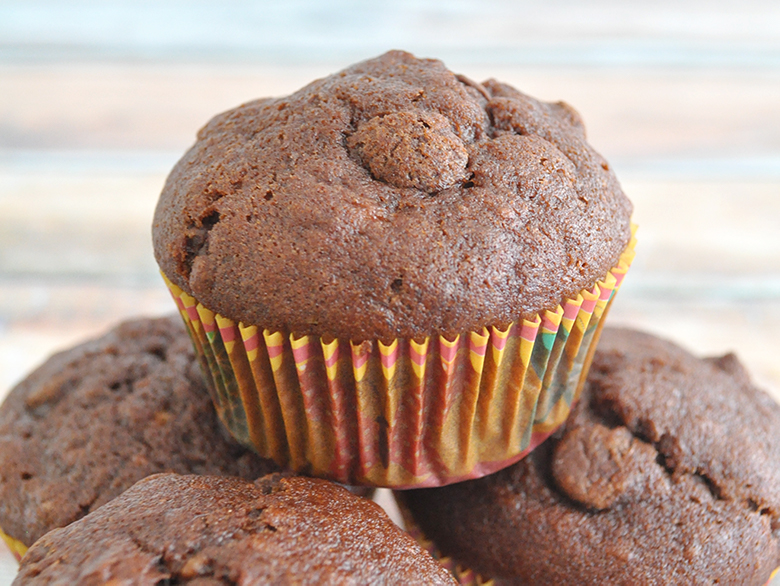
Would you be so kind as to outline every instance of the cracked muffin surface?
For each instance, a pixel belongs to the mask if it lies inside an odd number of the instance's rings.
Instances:
[[[447,555],[498,583],[527,584],[764,584],[780,562],[780,406],[752,384],[735,355],[701,360],[670,343],[636,331],[605,328],[581,398],[562,430],[519,463],[492,476],[443,488],[397,493],[425,534]]]
[[[50,529],[67,525],[99,507],[147,475],[165,472],[235,475],[253,479],[279,468],[229,439],[218,419],[179,315],[167,318],[134,320],[121,324],[105,335],[54,355],[13,389],[0,407],[0,527],[6,534],[28,546]]]
[[[103,583],[223,585],[284,584],[454,584],[453,580],[437,562],[389,519],[379,506],[327,481],[273,474],[251,482],[239,478],[164,474],[144,479],[114,500],[69,527],[52,531],[37,542],[23,559],[15,584],[84,584]]]
[[[493,79],[481,85],[447,70],[441,62],[394,51],[314,82],[288,97],[253,101],[215,117],[198,133],[198,140],[172,170],[158,202],[153,227],[155,256],[167,278],[209,308],[230,319],[271,329],[360,340],[452,334],[531,317],[592,286],[614,266],[629,241],[631,205],[605,160],[586,142],[584,126],[577,113],[565,103],[543,103]]]

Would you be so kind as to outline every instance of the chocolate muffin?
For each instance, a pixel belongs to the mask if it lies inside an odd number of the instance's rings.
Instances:
[[[565,419],[582,377],[605,311],[633,256],[631,206],[608,165],[587,142],[580,116],[566,103],[543,103],[493,79],[480,84],[447,70],[441,62],[394,51],[316,81],[287,97],[252,101],[212,119],[168,177],[156,209],[153,228],[154,253],[214,383],[219,411],[237,414],[234,437],[283,466],[351,484],[386,486],[433,486],[482,475],[511,464],[532,449]]]
[[[582,398],[562,430],[523,461],[490,477],[441,488],[395,493],[423,533],[445,555],[499,584],[709,584],[762,585],[780,563],[780,406],[753,385],[735,355],[700,360],[673,344],[640,332],[605,329]]]
[[[9,536],[27,547],[51,529],[72,523],[121,493],[142,477],[165,471],[238,476],[253,479],[278,469],[272,462],[262,459],[233,441],[220,425],[195,358],[189,338],[178,316],[156,319],[139,319],[121,324],[102,337],[54,355],[12,390],[0,407],[0,528]]]
[[[52,531],[35,543],[23,560],[15,584],[67,584],[116,583],[217,585],[222,584],[454,584],[450,575],[408,535],[398,528],[375,503],[362,499],[327,481],[271,474],[253,483],[240,478],[163,474],[140,481],[122,495],[68,527]]]
[[[495,79],[479,84],[451,72],[440,62],[393,51],[314,82],[288,97],[253,101],[215,117],[198,134],[198,141],[176,165],[167,180],[156,209],[153,228],[155,257],[169,280],[210,309],[232,320],[276,330],[361,341],[457,334],[532,317],[593,286],[613,268],[629,242],[631,206],[606,161],[587,143],[581,117],[566,103],[542,103]]]

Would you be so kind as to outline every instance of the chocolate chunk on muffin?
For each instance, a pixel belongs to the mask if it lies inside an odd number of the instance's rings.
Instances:
[[[780,406],[751,383],[743,367],[733,355],[700,360],[675,345],[643,333],[606,328],[603,333],[582,397],[563,429],[523,461],[490,477],[442,488],[396,493],[426,537],[433,540],[442,554],[499,583],[526,584],[764,584],[780,560]]]
[[[543,103],[493,79],[481,85],[451,72],[442,63],[395,50],[319,80],[286,97],[253,101],[215,117],[198,133],[198,140],[170,173],[156,209],[153,230],[155,256],[167,278],[211,310],[233,320],[277,330],[361,340],[460,333],[529,318],[594,285],[615,265],[629,242],[631,206],[606,161],[587,143],[580,116],[566,103]]]
[[[235,443],[220,425],[192,349],[192,345],[178,315],[168,318],[135,320],[123,323],[102,337],[54,355],[12,390],[0,408],[0,527],[5,534],[27,546],[53,528],[68,525],[121,493],[142,477],[165,471],[238,476],[253,479],[276,470],[276,466]]]
[[[323,480],[269,475],[253,483],[239,478],[164,474],[142,480],[120,496],[67,528],[54,530],[35,543],[23,560],[15,584],[87,584],[91,583],[206,584],[454,584],[450,575],[406,533],[399,529],[375,503],[356,497],[341,487]]]

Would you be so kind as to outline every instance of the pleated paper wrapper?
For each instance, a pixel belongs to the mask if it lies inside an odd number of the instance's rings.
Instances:
[[[237,440],[288,469],[349,484],[403,488],[438,486],[490,474],[516,462],[544,440],[565,420],[583,382],[608,307],[633,259],[635,241],[633,237],[616,266],[593,287],[564,302],[555,309],[502,328],[488,327],[451,337],[439,336],[417,339],[353,341],[312,336],[300,336],[233,321],[211,311],[166,278],[167,283],[192,338],[221,419]]]
[[[5,533],[0,528],[0,539],[4,542],[11,552],[14,557],[19,561],[25,554],[28,548],[22,542],[11,537]]]

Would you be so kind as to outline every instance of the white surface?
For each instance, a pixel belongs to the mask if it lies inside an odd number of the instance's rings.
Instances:
[[[17,568],[18,566],[16,561],[4,543],[0,543],[0,586],[9,586],[17,572]]]

